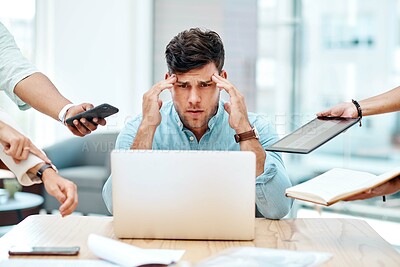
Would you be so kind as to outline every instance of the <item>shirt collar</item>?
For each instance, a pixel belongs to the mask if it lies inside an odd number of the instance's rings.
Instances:
[[[211,118],[208,123],[208,127],[211,131],[213,129],[214,125],[216,125],[217,122],[220,121],[223,116],[224,111],[224,102],[220,100],[218,104],[218,109],[216,114],[212,117]]]

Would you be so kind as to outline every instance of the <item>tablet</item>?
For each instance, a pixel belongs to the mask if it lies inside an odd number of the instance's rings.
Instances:
[[[314,119],[290,134],[279,140],[264,150],[282,152],[306,154],[314,150],[358,122],[360,118],[351,119],[353,118],[328,117],[320,117]]]

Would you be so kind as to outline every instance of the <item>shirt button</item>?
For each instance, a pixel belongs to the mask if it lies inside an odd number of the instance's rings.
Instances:
[[[194,139],[193,135],[192,137],[191,135],[189,138],[190,141],[193,141]]]
[[[181,126],[183,124],[180,122],[178,122],[178,126]]]

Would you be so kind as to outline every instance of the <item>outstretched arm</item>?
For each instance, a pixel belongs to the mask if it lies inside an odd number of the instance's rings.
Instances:
[[[367,191],[353,196],[346,199],[345,200],[345,201],[349,201],[366,199],[378,196],[381,196],[393,194],[399,191],[400,191],[400,177],[396,177],[381,185],[377,187],[371,189]]]
[[[39,72],[36,67],[23,56],[10,32],[0,22],[0,89],[5,91],[10,98],[18,105],[20,109],[25,109],[29,108],[28,104],[43,113],[57,120],[59,119],[59,114],[67,104],[72,104],[69,100],[62,96],[50,80],[43,74]],[[83,136],[96,129],[98,124],[103,125],[106,123],[104,119],[97,119],[92,123],[84,120],[76,121],[75,127],[68,126],[69,130],[76,135]],[[69,108],[64,119],[93,107],[94,106],[90,104],[85,103]]]
[[[63,96],[60,93],[51,81],[44,74],[37,72],[18,82],[14,89],[14,93],[22,100],[37,110],[59,121],[59,112],[67,105],[72,103]],[[97,129],[97,124],[104,125],[106,124],[105,119],[95,119],[93,123],[82,118],[80,121],[75,120],[74,127],[68,125],[69,130],[74,134],[78,136],[83,136]],[[88,103],[84,103],[82,104],[73,106],[66,110],[66,115],[64,119],[66,119],[77,114],[85,111],[93,107],[93,105]]]
[[[363,116],[366,116],[379,114],[392,112],[396,111],[400,111],[400,86],[382,94],[363,100],[359,101],[361,108]],[[354,104],[349,102],[345,102],[334,106],[324,111],[317,113],[317,116],[343,117],[356,118],[358,115],[357,110]]]

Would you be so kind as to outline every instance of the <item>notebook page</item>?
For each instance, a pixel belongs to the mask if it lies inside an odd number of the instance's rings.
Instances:
[[[315,196],[327,202],[332,200],[339,195],[350,193],[363,188],[364,184],[368,181],[376,179],[376,176],[365,172],[336,168],[334,168],[310,180],[303,183],[290,188],[285,191],[294,196]]]

